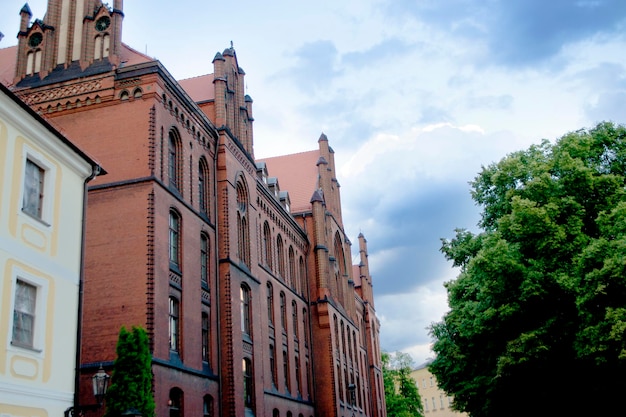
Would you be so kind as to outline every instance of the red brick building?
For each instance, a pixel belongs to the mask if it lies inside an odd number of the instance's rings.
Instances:
[[[351,266],[351,244],[344,230],[333,152],[323,134],[315,151],[257,161],[254,157],[252,101],[244,92],[244,75],[232,46],[214,56],[214,74],[178,81],[159,63],[122,43],[123,1],[115,0],[110,8],[99,0],[49,0],[45,18],[31,23],[32,13],[26,4],[22,10],[18,46],[0,49],[0,80],[107,168],[108,174],[90,183],[86,236],[80,396],[83,403],[91,402],[88,380],[101,364],[110,369],[115,358],[115,346],[120,326],[140,325],[148,329],[153,357],[154,386],[157,416],[385,416],[385,407],[380,369],[379,334],[364,236],[359,236],[360,265]]]

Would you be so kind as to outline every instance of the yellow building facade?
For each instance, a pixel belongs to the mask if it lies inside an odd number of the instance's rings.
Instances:
[[[458,417],[467,416],[467,413],[461,413],[452,409],[452,397],[448,396],[445,392],[438,387],[437,381],[435,376],[429,372],[428,368],[430,360],[411,372],[411,376],[415,381],[420,395],[425,416],[450,417]]]
[[[81,278],[85,183],[100,171],[98,165],[4,87],[0,84],[0,416],[36,417],[61,416],[74,402],[77,334],[79,303],[79,285]]]

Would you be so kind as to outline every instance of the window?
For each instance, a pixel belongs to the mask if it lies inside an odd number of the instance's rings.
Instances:
[[[279,276],[283,278],[284,280],[286,277],[285,264],[284,254],[283,243],[281,235],[278,235],[276,243],[277,247],[277,252],[278,272]],[[290,285],[289,281],[287,285]]]
[[[280,296],[280,311],[281,325],[283,332],[286,332],[286,298],[285,293],[281,291]]]
[[[289,365],[287,349],[283,350],[283,368],[284,382],[286,391],[290,391],[291,387],[290,386]]]
[[[305,286],[304,286],[306,282],[305,278],[306,276],[306,271],[303,257],[301,256],[299,259],[299,270],[297,288],[301,293],[305,293]]]
[[[199,208],[201,213],[208,215],[209,210],[208,208],[209,186],[209,173],[205,157],[202,157],[199,162],[198,175],[198,190]]]
[[[238,244],[237,248],[238,252],[237,254],[240,261],[249,266],[250,264],[250,257],[249,246],[250,244],[247,217],[247,208],[248,202],[247,193],[244,185],[240,180],[237,184],[237,205],[238,209],[237,216],[237,222]]]
[[[208,288],[208,280],[209,270],[208,265],[209,254],[208,256],[209,250],[209,244],[208,237],[204,232],[201,236],[200,266],[201,271],[200,272],[201,278],[201,282],[202,286]]]
[[[169,296],[169,344],[170,350],[178,352],[179,348],[179,339],[180,331],[179,324],[180,310],[179,301],[175,297]]]
[[[213,417],[214,415],[214,404],[213,397],[209,395],[205,395],[203,401],[203,417]]]
[[[295,256],[294,251],[291,245],[288,252],[288,262],[289,274],[288,278],[292,286],[298,293],[300,289],[298,284],[298,280],[296,275],[295,260]]]
[[[303,323],[304,339],[305,347],[308,347],[309,339],[309,330],[308,325],[307,312],[305,308],[303,308],[302,313],[303,320],[302,318]]]
[[[269,349],[270,364],[271,376],[272,383],[275,388],[278,385],[277,382],[276,361],[275,354],[275,348],[273,344],[270,344]]]
[[[202,360],[207,363],[210,362],[210,326],[209,315],[207,312],[203,312],[202,315]]]
[[[298,339],[299,335],[299,325],[298,316],[297,305],[295,301],[292,301],[292,320],[294,336],[295,339]]]
[[[37,287],[18,279],[16,285],[14,307],[14,315],[13,326],[12,343],[16,345],[33,348],[34,344],[35,320],[36,307]]]
[[[43,212],[44,186],[45,170],[41,167],[29,159],[26,160],[23,202],[22,210],[26,213],[41,220]]]
[[[299,358],[296,354],[295,359],[295,364],[296,384],[296,389],[298,393],[301,393],[301,372],[300,367]]]
[[[250,294],[250,290],[246,285],[242,285],[240,289],[241,315],[241,326],[242,332],[246,335],[251,336],[251,323]]]
[[[170,265],[179,268],[180,264],[180,232],[181,224],[180,217],[176,211],[170,209],[169,226],[169,257]]]
[[[272,268],[272,260],[271,237],[271,233],[269,225],[266,221],[263,228],[263,244],[262,248],[263,252],[263,261],[266,266],[270,269]]]
[[[271,327],[272,326],[274,325],[274,311],[273,292],[273,288],[272,284],[268,282],[267,285],[267,300],[268,322]]]
[[[169,185],[174,188],[180,191],[181,169],[181,160],[182,162],[180,147],[180,140],[176,131],[172,130],[169,134],[168,149],[168,167]]]
[[[169,417],[181,417],[184,415],[183,410],[183,391],[179,388],[171,388],[169,395]]]
[[[250,358],[243,358],[242,367],[243,367],[244,387],[244,404],[246,408],[253,408],[254,402],[254,383],[252,367],[252,362]]]

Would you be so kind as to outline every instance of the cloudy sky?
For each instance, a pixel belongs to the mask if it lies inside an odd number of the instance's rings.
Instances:
[[[475,230],[480,211],[470,199],[468,184],[484,165],[497,161],[510,152],[606,120],[626,122],[626,0],[319,0],[314,2],[241,0],[237,2],[201,0],[156,1],[126,0],[123,42],[160,60],[177,79],[212,73],[212,58],[233,42],[240,64],[246,73],[247,92],[254,100],[256,157],[266,157],[315,149],[321,132],[326,134],[335,152],[347,231],[358,251],[357,236],[360,231],[368,238],[371,271],[374,277],[377,312],[382,323],[381,344],[385,350],[408,352],[418,364],[430,357],[428,327],[448,310],[443,284],[457,275],[439,252],[441,237],[450,238],[458,227]],[[1,47],[14,45],[23,0],[3,0],[0,16]],[[47,1],[28,1],[35,18],[43,18]]]

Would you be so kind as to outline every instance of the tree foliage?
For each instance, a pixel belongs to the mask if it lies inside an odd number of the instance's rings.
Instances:
[[[383,377],[385,397],[387,413],[388,417],[423,417],[422,402],[415,381],[411,378],[412,364],[412,359],[407,353],[397,352],[393,356],[386,352],[382,352],[383,372]]]
[[[135,327],[130,331],[123,327],[120,331],[116,350],[117,355],[112,376],[112,383],[107,392],[106,410],[105,417],[117,417],[126,411],[133,408],[139,411],[143,417],[154,417],[155,405],[152,389],[152,376],[151,365],[152,359],[149,349],[149,341],[147,333],[143,328]]]
[[[483,169],[471,184],[473,198],[483,209],[479,234],[457,229],[455,238],[442,241],[442,252],[460,271],[460,276],[446,284],[450,309],[442,321],[431,326],[436,358],[430,367],[443,389],[455,397],[455,407],[475,417],[545,415],[605,415],[616,406],[614,402],[626,388],[626,260],[626,131],[624,127],[605,122],[592,128],[567,134],[553,144],[546,141],[510,155]]]

